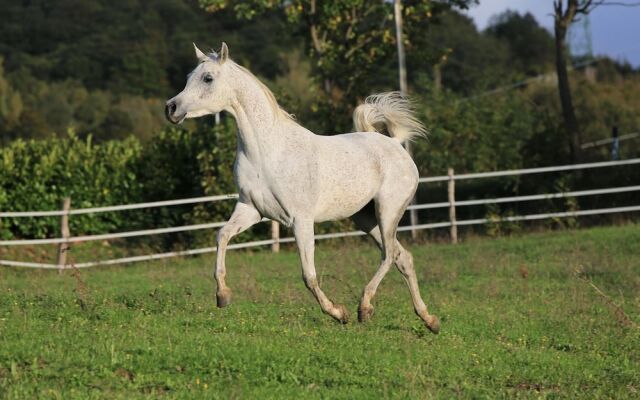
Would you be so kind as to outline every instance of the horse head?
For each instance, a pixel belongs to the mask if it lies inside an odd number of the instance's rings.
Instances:
[[[195,52],[198,62],[197,66],[187,77],[185,88],[178,94],[166,102],[165,113],[167,119],[174,124],[179,124],[187,118],[194,118],[219,112],[226,108],[231,102],[233,92],[228,79],[229,72],[228,53],[228,46],[223,42],[219,53],[213,52],[205,54],[194,44]]]

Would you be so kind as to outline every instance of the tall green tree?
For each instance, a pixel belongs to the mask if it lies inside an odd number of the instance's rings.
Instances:
[[[230,10],[214,15],[203,12],[197,2],[192,0],[130,0],[108,1],[58,0],[54,2],[39,0],[24,2],[0,0],[1,19],[0,30],[0,56],[4,58],[3,113],[1,129],[5,138],[46,138],[54,133],[62,134],[72,127],[81,137],[93,132],[96,141],[133,135],[147,139],[165,124],[161,103],[184,86],[185,75],[195,66],[190,42],[210,45],[223,38],[234,48],[234,56],[262,77],[274,80],[283,73],[282,54],[299,45],[281,33],[287,23],[283,15],[265,14],[257,21],[238,20]],[[263,38],[270,35],[284,39],[265,44]],[[19,103],[22,111],[17,113]]]
[[[491,18],[486,33],[491,36],[507,43],[512,63],[512,68],[516,68],[524,74],[529,76],[542,74],[548,71],[554,60],[554,39],[550,32],[538,24],[534,16],[529,13],[521,14],[514,11],[508,10]]]
[[[20,95],[11,85],[6,79],[4,75],[3,60],[0,56],[0,143],[8,140],[13,137],[9,136],[13,129],[15,129],[19,122],[23,107],[22,99]]]
[[[286,14],[292,34],[298,32],[302,33],[310,56],[313,60],[313,70],[324,93],[324,103],[327,121],[335,121],[338,112],[344,115],[337,124],[328,123],[326,127],[328,131],[347,129],[350,124],[347,111],[354,106],[357,100],[369,94],[370,88],[367,84],[376,68],[391,58],[395,59],[395,44],[392,3],[381,0],[342,0],[321,2],[316,0],[251,0],[247,1],[233,0],[200,0],[200,4],[208,11],[214,13],[232,9],[237,18],[252,19],[270,10],[278,10]],[[454,6],[466,8],[476,0],[449,0],[442,2],[434,2],[427,0],[404,1],[403,8],[403,17],[406,31],[410,32],[412,26],[426,23],[433,14]],[[410,36],[404,39],[410,41]]]
[[[556,70],[558,78],[558,85],[559,95],[562,107],[563,117],[565,126],[569,139],[572,161],[575,163],[582,161],[581,142],[581,132],[574,108],[570,84],[567,70],[569,55],[566,38],[569,27],[574,22],[582,15],[586,15],[593,11],[596,7],[605,5],[624,6],[629,6],[631,7],[640,6],[640,3],[633,2],[598,0],[554,0],[554,23],[556,58]]]
[[[473,22],[469,17],[454,10],[443,10],[431,18],[428,24],[415,24],[407,33],[411,39],[408,50],[408,60],[409,72],[414,71],[414,76],[428,74],[431,66],[437,68],[431,75],[435,75],[434,80],[438,80],[438,69],[441,74],[440,81],[444,88],[466,96],[493,88],[509,80],[514,70],[505,43],[489,35],[484,35],[479,32]],[[423,82],[415,82],[422,86],[429,86]]]

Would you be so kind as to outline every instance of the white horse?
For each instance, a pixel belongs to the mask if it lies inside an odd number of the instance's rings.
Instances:
[[[184,90],[166,102],[166,116],[172,124],[225,110],[236,118],[239,130],[234,175],[240,197],[227,224],[218,232],[215,277],[217,284],[217,305],[222,308],[230,303],[231,291],[226,284],[225,252],[231,238],[267,217],[293,229],[301,260],[304,282],[315,297],[323,311],[342,323],[347,323],[348,315],[345,306],[332,302],[319,287],[314,264],[314,222],[351,218],[359,228],[373,238],[381,249],[382,260],[376,274],[364,289],[358,311],[360,322],[367,321],[373,314],[372,299],[382,279],[394,262],[408,284],[415,311],[433,333],[439,333],[439,319],[429,313],[421,297],[411,255],[396,239],[397,225],[416,191],[419,176],[416,165],[400,143],[426,131],[413,115],[409,102],[397,93],[378,94],[370,97],[354,111],[355,129],[360,132],[333,136],[316,135],[300,125],[280,107],[271,91],[246,69],[229,59],[227,45],[223,43],[220,53],[205,54],[194,45],[199,64],[189,75]],[[386,127],[389,136],[372,132],[381,132]]]

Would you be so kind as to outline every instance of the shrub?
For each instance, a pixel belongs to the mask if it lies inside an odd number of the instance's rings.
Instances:
[[[64,138],[43,141],[33,140],[17,140],[0,149],[0,211],[60,210],[63,199],[68,196],[72,198],[72,208],[80,208],[167,200],[234,193],[233,166],[236,148],[235,125],[231,119],[224,119],[222,124],[210,128],[207,120],[192,131],[172,127],[160,132],[143,145],[134,137],[95,144],[90,136],[83,140],[73,133]],[[230,216],[235,202],[231,200],[186,205],[72,216],[69,221],[72,235],[91,234],[225,221]],[[8,218],[0,220],[0,238],[42,238],[59,236],[59,217],[39,218]],[[195,242],[212,244],[214,231],[208,230],[145,238],[131,239],[127,243],[136,243],[143,240],[163,248],[193,246]],[[258,227],[251,236],[264,233],[266,227]]]
[[[134,202],[140,198],[142,188],[138,179],[134,165],[142,150],[139,142],[132,138],[121,141],[110,141],[95,145],[91,136],[82,140],[71,132],[66,138],[45,141],[29,140],[17,140],[0,149],[0,210],[8,211],[59,210],[63,199],[69,195],[72,199],[72,207],[79,208]],[[0,231],[1,237],[30,237],[41,238],[54,235],[59,231],[58,218],[9,218],[1,220]],[[96,216],[79,216],[70,219],[70,229],[75,233],[91,233],[108,231],[126,225],[127,220],[115,212]]]

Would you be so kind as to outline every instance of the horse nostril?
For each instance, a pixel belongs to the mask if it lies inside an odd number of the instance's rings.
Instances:
[[[175,102],[171,102],[171,103],[167,105],[167,110],[169,114],[169,115],[173,115],[175,112],[177,107]]]
[[[174,114],[177,108],[176,104],[175,102],[171,102],[167,104],[165,108],[165,114],[168,119],[171,120],[171,118]]]

